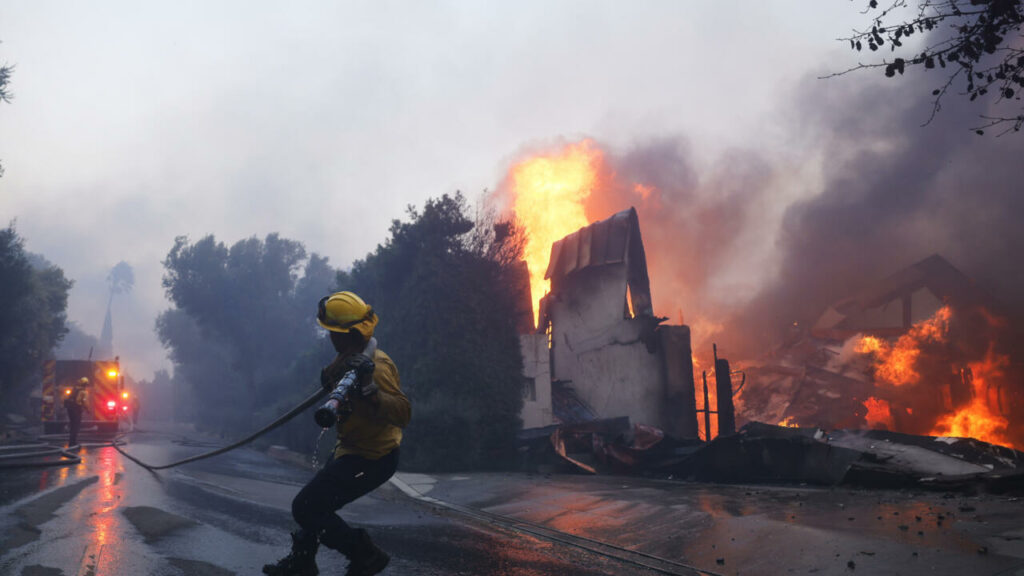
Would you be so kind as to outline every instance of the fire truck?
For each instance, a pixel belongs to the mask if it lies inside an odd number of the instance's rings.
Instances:
[[[87,399],[82,421],[82,431],[94,429],[100,432],[114,433],[118,431],[119,421],[129,410],[129,394],[125,389],[118,358],[111,361],[85,360],[50,360],[44,364],[42,387],[42,421],[44,435],[67,432],[68,420],[63,400],[71,396],[73,386],[83,377],[88,378]]]

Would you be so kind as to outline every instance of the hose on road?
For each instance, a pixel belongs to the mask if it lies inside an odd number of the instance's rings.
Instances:
[[[319,389],[294,408],[271,423],[245,438],[229,445],[204,453],[163,465],[152,465],[144,462],[124,451],[121,446],[125,444],[120,435],[109,441],[92,443],[82,443],[64,448],[50,444],[24,444],[0,446],[0,469],[50,467],[56,466],[75,465],[81,462],[81,458],[72,452],[78,448],[101,447],[113,447],[125,457],[150,471],[162,470],[223,454],[246,444],[286,423],[327,395],[327,390]],[[53,434],[37,437],[38,440],[59,440],[68,438],[66,434]],[[42,458],[60,454],[60,460],[40,460],[12,463],[7,461],[26,460]],[[2,452],[12,452],[7,455]]]
[[[44,443],[4,445],[0,446],[0,469],[39,468],[74,465],[81,463],[81,457],[75,453],[78,449],[87,448],[117,446],[125,443],[120,439],[124,434],[99,442],[82,442],[72,446],[64,447],[46,443],[47,440],[56,441],[67,439],[68,434],[52,434],[35,437]],[[84,437],[96,439],[94,435],[83,434]],[[60,457],[57,459],[43,459],[55,455]],[[100,438],[109,438],[109,436],[100,436]]]
[[[19,444],[17,445],[0,446],[0,469],[47,467],[79,464],[82,460],[70,451],[75,447],[64,448],[47,444]],[[60,459],[54,460],[34,460],[59,454]],[[10,463],[18,460],[32,460],[34,461]]]
[[[308,408],[328,394],[327,390],[319,389],[300,404],[276,420],[247,437],[232,444],[204,453],[167,464],[156,466],[148,464],[129,454],[115,444],[114,448],[127,458],[150,471],[166,469],[208,458],[228,452],[246,444],[284,424]]]

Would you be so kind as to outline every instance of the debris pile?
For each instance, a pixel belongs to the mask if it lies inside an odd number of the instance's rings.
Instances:
[[[538,430],[530,431],[532,438],[521,438],[528,469],[594,474],[601,473],[633,474],[705,482],[740,483],[790,483],[887,489],[913,489],[957,492],[1024,493],[1024,452],[965,438],[917,436],[877,430],[840,430],[828,432],[817,428],[795,428],[750,422],[733,435],[721,436],[708,443],[692,440],[675,440],[650,427],[630,424],[625,417],[552,427],[546,437]]]
[[[1024,369],[1018,356],[1023,336],[999,305],[949,263],[936,254],[873,285],[860,294],[837,303],[824,312],[812,328],[794,325],[790,337],[767,358],[743,366],[751,384],[737,398],[737,411],[743,420],[832,429],[876,429],[926,436],[951,436],[976,438],[994,444],[1020,448],[1024,445]]]

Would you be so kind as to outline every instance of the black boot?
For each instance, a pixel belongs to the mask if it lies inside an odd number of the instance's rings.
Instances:
[[[389,555],[375,545],[370,538],[368,533],[362,529],[355,529],[348,533],[345,538],[340,538],[338,534],[325,532],[320,534],[320,542],[330,548],[337,550],[347,557],[350,562],[345,576],[371,576],[379,573],[386,567],[390,559]]]
[[[318,547],[316,535],[300,530],[291,534],[293,541],[291,552],[275,564],[264,565],[262,571],[269,576],[317,576],[319,572],[315,559]]]
[[[345,576],[372,576],[384,570],[390,560],[389,555],[374,544],[365,530],[357,529],[358,538],[357,543],[349,555],[351,561]]]

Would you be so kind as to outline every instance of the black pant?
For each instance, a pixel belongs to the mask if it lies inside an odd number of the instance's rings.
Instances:
[[[81,424],[82,416],[82,408],[75,405],[66,408],[69,421],[69,446],[77,445],[77,440]]]
[[[331,461],[298,493],[292,504],[293,517],[302,529],[296,536],[295,547],[314,552],[318,542],[347,554],[353,552],[359,543],[359,532],[348,525],[336,512],[349,503],[379,487],[393,475],[397,468],[399,452],[398,447],[376,461],[352,454],[345,455]]]

